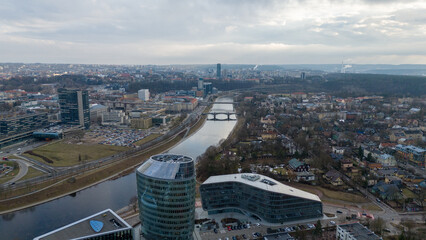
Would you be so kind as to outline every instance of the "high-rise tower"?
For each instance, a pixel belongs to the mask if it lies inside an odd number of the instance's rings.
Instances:
[[[67,89],[61,88],[58,91],[58,100],[60,108],[61,117],[61,121],[64,123],[84,126],[86,129],[90,127],[90,118],[89,99],[88,90],[71,89]]]
[[[222,78],[221,71],[221,65],[219,62],[217,65],[217,79],[221,79]]]
[[[192,158],[182,155],[162,154],[153,156],[137,169],[137,183],[138,199],[140,214],[140,218],[142,225],[142,232],[145,238],[149,240],[159,239],[176,240],[193,240],[195,204],[195,183],[194,162]]]

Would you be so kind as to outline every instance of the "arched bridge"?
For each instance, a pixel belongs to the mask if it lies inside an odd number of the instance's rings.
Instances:
[[[234,112],[210,112],[208,113],[203,113],[203,115],[210,115],[214,117],[206,120],[215,121],[232,121],[236,120],[235,118],[231,118],[231,116],[235,116],[240,115]],[[227,117],[225,118],[217,118],[218,115],[224,115]]]

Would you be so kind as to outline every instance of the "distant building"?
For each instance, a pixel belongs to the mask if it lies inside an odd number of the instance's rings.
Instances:
[[[136,172],[139,209],[139,214],[142,226],[142,232],[146,240],[169,239],[189,240],[192,239],[194,229],[195,207],[195,177],[194,162],[192,158],[182,155],[162,154],[153,156],[138,168]]]
[[[294,158],[289,161],[289,165],[290,169],[294,171],[295,172],[305,172],[309,171],[310,167],[308,163],[307,165],[305,162],[297,160],[297,159]]]
[[[128,119],[127,118],[126,113],[121,110],[111,110],[110,112],[106,112],[102,114],[102,125],[121,125],[126,123]]]
[[[57,229],[50,232],[34,238],[34,240],[45,240],[68,239],[95,240],[110,239],[131,240],[135,239],[134,231],[131,226],[110,209],[108,209],[92,215],[88,217],[77,221]]]
[[[18,115],[10,118],[0,119],[0,146],[8,145],[20,141],[25,138],[32,136],[33,131],[37,129],[46,127],[49,125],[48,121],[48,117],[47,113],[36,113],[34,114],[30,114]]]
[[[143,101],[147,101],[151,98],[150,97],[149,89],[140,89],[138,92],[138,98]]]
[[[203,78],[199,78],[198,83],[197,91],[198,90],[203,90],[203,82],[204,84]]]
[[[230,174],[228,175],[211,176],[200,186],[200,190],[202,202],[202,207],[210,214],[231,213],[236,212],[248,216],[253,216],[271,223],[280,223],[292,221],[298,221],[315,218],[321,218],[323,213],[321,200],[315,195],[283,184],[263,175],[253,174]]]
[[[102,114],[108,111],[108,107],[105,106],[100,104],[95,104],[90,107],[90,118],[92,122],[95,122],[102,117]]]
[[[306,79],[306,75],[305,72],[301,72],[301,79],[304,80]]]
[[[378,236],[373,232],[369,229],[358,222],[354,223],[337,225],[336,235],[336,239],[339,240],[382,240],[382,238]]]
[[[396,151],[397,151],[396,155],[397,159],[404,161],[408,161],[413,163],[421,167],[425,167],[426,155],[426,150],[422,148],[410,145],[406,146],[398,144],[397,146],[396,144]]]
[[[141,129],[146,129],[152,127],[153,124],[152,119],[151,117],[143,117],[141,118],[137,118],[131,119],[131,126],[132,128]]]
[[[203,84],[204,94],[205,96],[209,94],[212,94],[213,90],[213,88],[212,83],[208,82],[204,82]]]
[[[61,116],[61,120],[63,123],[84,126],[87,130],[90,126],[90,119],[89,98],[88,91],[84,90],[73,89],[69,89],[60,88],[58,91],[58,96]]]
[[[222,78],[221,71],[221,65],[219,62],[217,65],[217,72],[216,70],[217,74],[217,79],[221,79]]]

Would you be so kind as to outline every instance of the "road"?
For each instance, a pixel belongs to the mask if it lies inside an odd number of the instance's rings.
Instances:
[[[28,166],[30,166],[32,165],[20,159],[9,159],[9,161],[14,161],[18,163],[19,165],[19,171],[17,175],[12,179],[3,184],[4,185],[6,186],[20,180],[23,177],[27,174],[28,170]]]

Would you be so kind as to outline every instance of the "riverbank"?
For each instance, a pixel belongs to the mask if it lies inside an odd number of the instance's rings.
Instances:
[[[0,214],[8,213],[34,206],[57,199],[82,190],[98,184],[107,180],[117,178],[128,174],[132,172],[141,164],[152,155],[159,154],[166,151],[175,146],[185,138],[187,138],[197,132],[203,125],[206,120],[206,116],[201,116],[196,123],[191,126],[188,131],[183,131],[152,147],[127,158],[91,171],[86,172],[78,175],[57,181],[54,185],[48,186],[24,196],[0,201]]]

